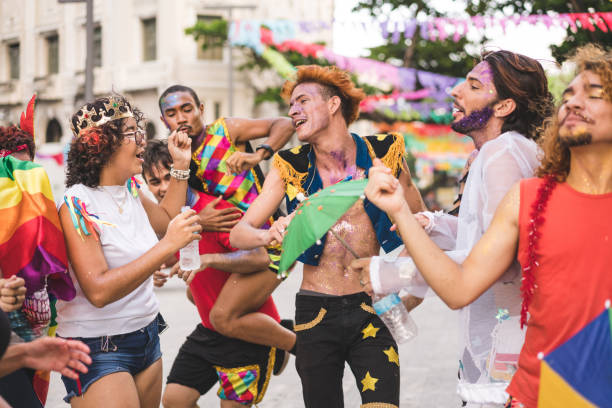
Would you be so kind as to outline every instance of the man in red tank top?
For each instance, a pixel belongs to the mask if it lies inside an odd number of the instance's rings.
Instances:
[[[522,322],[527,324],[526,340],[519,359],[519,367],[507,390],[511,397],[506,407],[537,407],[540,379],[540,356],[545,355],[564,343],[600,314],[612,295],[612,226],[612,96],[612,54],[590,45],[580,48],[572,60],[577,64],[577,75],[565,91],[558,111],[546,126],[540,141],[544,156],[536,178],[524,180],[514,186],[500,204],[489,228],[461,266],[448,258],[427,236],[406,205],[398,182],[386,167],[380,165],[371,169],[365,196],[393,218],[418,269],[435,292],[453,309],[464,307],[479,296],[496,281],[517,256],[523,270],[522,292],[523,296]],[[585,381],[595,384],[605,384],[610,381],[605,368],[601,370],[584,370]],[[610,406],[612,397],[603,390],[601,400],[588,400],[588,406]]]

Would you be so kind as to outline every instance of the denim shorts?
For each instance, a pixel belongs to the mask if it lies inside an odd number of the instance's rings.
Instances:
[[[159,335],[167,326],[162,316],[158,314],[154,320],[146,326],[133,332],[118,335],[89,338],[77,337],[72,339],[81,341],[89,346],[92,362],[87,373],[79,373],[79,379],[75,380],[62,376],[67,393],[63,400],[69,404],[72,397],[79,396],[86,392],[89,386],[104,376],[118,372],[128,372],[133,376],[144,370],[161,358]]]

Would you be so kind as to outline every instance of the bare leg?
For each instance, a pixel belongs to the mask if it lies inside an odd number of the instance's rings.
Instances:
[[[295,333],[284,328],[268,315],[256,312],[274,290],[281,282],[272,271],[267,270],[250,274],[232,274],[223,287],[209,316],[212,324],[218,332],[226,336],[240,339],[252,343],[271,346],[284,350],[291,350],[295,344]]]
[[[143,408],[158,408],[160,404],[162,384],[162,361],[161,358],[144,370],[137,374],[134,378],[140,402],[140,406]]]
[[[171,383],[166,386],[163,396],[162,403],[164,408],[198,408],[197,402],[200,396],[199,392],[196,389],[175,383]]]
[[[81,396],[73,397],[70,402],[72,408],[102,407],[109,408],[139,408],[140,405],[137,388],[133,378],[128,372],[117,372],[101,378],[90,385],[85,393]]]

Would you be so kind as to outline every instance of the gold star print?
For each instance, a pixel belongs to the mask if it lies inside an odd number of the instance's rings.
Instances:
[[[377,378],[371,377],[369,371],[368,371],[365,376],[361,381],[361,382],[363,386],[362,392],[366,392],[364,391],[369,390],[375,391],[375,385],[378,380]]]
[[[391,346],[389,349],[385,350],[383,350],[383,353],[387,355],[388,357],[389,362],[394,363],[396,363],[399,367],[399,357],[397,353],[393,347]]]
[[[371,322],[366,328],[362,330],[363,335],[363,339],[365,339],[368,337],[376,337],[377,331],[380,329],[373,326]]]

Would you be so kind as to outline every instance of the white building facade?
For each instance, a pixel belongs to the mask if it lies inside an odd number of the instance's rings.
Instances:
[[[198,19],[229,18],[226,10],[213,8],[217,5],[256,6],[252,9],[234,9],[232,19],[281,19],[332,23],[334,10],[333,0],[302,1],[298,0],[249,0],[219,2],[215,0],[94,0],[94,96],[101,96],[113,91],[124,94],[145,113],[148,120],[147,129],[150,136],[162,137],[168,134],[159,118],[158,97],[169,85],[181,84],[193,87],[205,104],[207,122],[229,114],[228,102],[229,48],[210,48],[204,52],[193,37],[185,34],[185,28],[192,26]],[[84,100],[86,44],[86,3],[60,3],[56,0],[0,0],[0,125],[18,121],[19,115],[34,92],[38,94],[35,120],[35,133],[39,148],[56,151],[70,140],[69,118]],[[234,50],[234,68],[233,116],[252,117],[264,112],[254,109],[254,92],[248,76],[236,69],[240,62],[241,50]],[[299,34],[302,41],[324,41],[331,43],[332,29],[323,29],[307,34]]]

